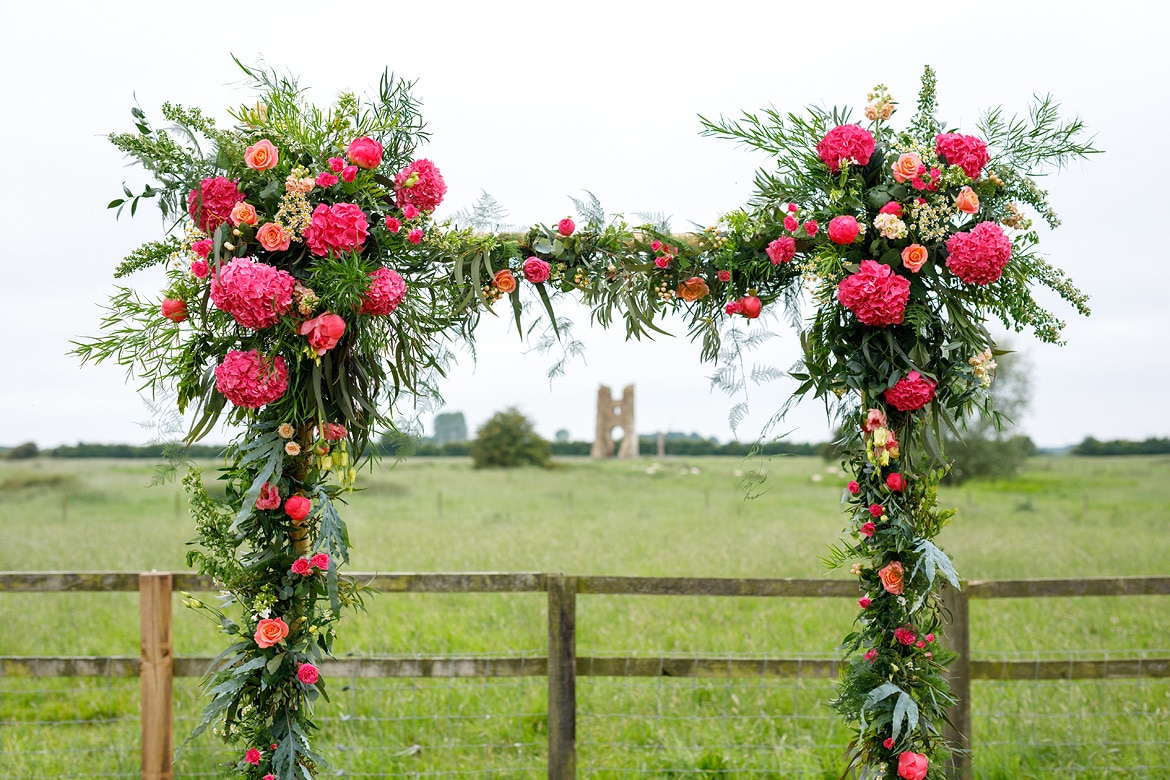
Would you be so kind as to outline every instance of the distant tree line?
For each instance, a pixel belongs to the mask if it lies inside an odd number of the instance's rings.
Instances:
[[[696,438],[666,438],[664,442],[665,455],[670,456],[747,456],[758,445],[750,442],[730,442],[722,444],[710,439]],[[403,455],[418,457],[460,457],[471,456],[473,442],[448,442],[440,445],[430,441],[415,439],[408,444],[400,440],[384,438],[379,445],[381,455],[392,457]],[[756,453],[768,456],[780,455],[813,456],[820,454],[822,445],[779,441],[760,443]],[[589,456],[593,443],[585,441],[554,441],[549,443],[552,457]],[[640,436],[639,441],[639,454],[643,456],[657,456],[657,436]],[[615,454],[621,443],[619,439],[615,444]]]
[[[61,458],[98,458],[163,459],[169,457],[178,445],[168,444],[142,445],[81,443],[42,450],[33,442],[26,442],[4,452],[3,457],[10,459],[26,459],[41,456]],[[221,457],[225,447],[212,445],[193,445],[180,451],[187,457],[208,459]]]
[[[1086,437],[1082,442],[1071,449],[1070,454],[1082,456],[1109,456],[1170,454],[1170,438],[1148,438],[1143,441],[1115,440],[1107,441],[1100,441],[1092,437]]]

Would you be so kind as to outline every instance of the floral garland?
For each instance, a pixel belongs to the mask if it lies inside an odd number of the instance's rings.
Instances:
[[[905,132],[886,129],[896,104],[880,86],[866,109],[868,129],[835,112],[704,122],[706,133],[739,141],[773,154],[776,166],[760,171],[752,207],[728,214],[724,226],[680,239],[650,226],[632,227],[591,208],[581,227],[567,218],[519,236],[481,235],[432,222],[447,189],[437,167],[413,152],[425,136],[409,84],[384,76],[373,102],[345,94],[327,111],[308,105],[295,81],[244,67],[262,95],[258,104],[231,112],[238,126],[224,131],[199,111],[166,104],[162,114],[189,138],[203,137],[214,152],[206,156],[150,125],[136,108],[137,133],[113,135],[110,140],[154,175],[158,184],[110,203],[120,209],[151,197],[186,230],[138,249],[117,269],[120,277],[153,265],[166,265],[168,283],[160,300],[144,300],[128,287],[114,293],[100,336],[77,344],[82,359],[125,364],[156,391],[174,391],[180,411],[195,411],[189,442],[207,434],[221,417],[245,427],[226,457],[226,502],[210,498],[196,469],[185,477],[199,538],[188,563],[216,579],[225,594],[219,607],[188,596],[186,604],[209,614],[233,640],[207,679],[208,704],[194,736],[209,728],[242,747],[233,772],[259,780],[316,776],[326,764],[311,745],[313,703],[327,691],[317,664],[330,654],[342,611],[362,606],[363,590],[337,571],[348,559],[348,536],[335,502],[353,484],[374,433],[395,430],[384,399],[432,393],[450,342],[472,337],[478,317],[506,296],[522,328],[524,295],[534,294],[557,329],[553,300],[560,294],[580,295],[604,327],[621,315],[630,337],[650,334],[663,311],[683,313],[707,360],[720,357],[723,324],[740,317],[752,320],[777,300],[794,309],[806,293],[817,307],[802,335],[804,355],[794,399],[811,394],[828,400],[846,425],[845,446],[854,477],[845,491],[849,538],[830,550],[830,564],[853,563],[860,589],[858,629],[845,638],[846,666],[834,705],[857,730],[849,761],[876,776],[912,780],[941,776],[947,750],[938,729],[951,698],[944,675],[953,655],[941,649],[940,579],[959,585],[951,560],[931,541],[953,513],[936,508],[935,489],[946,468],[938,431],[987,406],[995,347],[982,322],[989,316],[1056,342],[1062,324],[1034,302],[1030,288],[1043,284],[1086,314],[1084,296],[1033,252],[1037,239],[1018,203],[1057,223],[1032,174],[1095,151],[1047,102],[1022,121],[988,113],[977,137],[946,131],[934,117],[934,76],[927,69],[916,115]],[[733,329],[733,349],[752,342]],[[236,603],[241,619],[222,611]]]

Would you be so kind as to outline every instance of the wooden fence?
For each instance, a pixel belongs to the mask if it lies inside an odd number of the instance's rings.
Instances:
[[[837,661],[764,658],[615,658],[579,656],[576,651],[576,602],[578,595],[717,596],[788,598],[858,598],[855,580],[751,579],[577,576],[550,573],[353,574],[383,593],[548,593],[548,652],[546,657],[389,656],[334,660],[321,665],[329,676],[471,678],[542,676],[548,678],[548,775],[551,780],[570,780],[576,776],[576,680],[578,676],[767,677],[837,677]],[[192,574],[103,572],[0,572],[0,592],[140,592],[141,646],[140,656],[66,657],[0,656],[0,676],[141,677],[142,780],[172,779],[173,727],[172,678],[202,675],[212,659],[173,656],[171,628],[172,595],[176,591],[213,591],[211,579]],[[1170,576],[1074,579],[971,581],[959,592],[949,588],[945,596],[953,620],[946,640],[961,656],[952,669],[952,686],[960,702],[951,714],[954,729],[949,736],[963,746],[971,746],[971,680],[1099,679],[1170,677],[1170,658],[1123,660],[1033,661],[982,661],[970,659],[968,603],[970,599],[1170,595]],[[965,780],[973,775],[969,759],[959,755],[952,776]]]

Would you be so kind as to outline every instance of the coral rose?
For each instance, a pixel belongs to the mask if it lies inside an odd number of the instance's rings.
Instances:
[[[507,294],[511,293],[516,289],[517,283],[515,277],[509,269],[502,269],[494,274],[493,279],[493,283],[502,293]]]
[[[262,648],[268,648],[284,640],[289,635],[289,628],[282,618],[273,618],[260,620],[255,631],[254,638],[258,646]]]
[[[1010,238],[994,222],[981,222],[970,231],[957,233],[949,238],[946,245],[949,255],[946,262],[947,268],[965,284],[986,285],[998,280],[1011,257],[1012,245]]]
[[[309,344],[319,356],[335,347],[344,333],[346,328],[345,321],[338,315],[331,313],[326,313],[302,323],[298,331],[302,335],[307,336]]]
[[[405,280],[394,270],[387,268],[380,268],[369,274],[370,285],[363,297],[362,305],[360,310],[361,314],[382,315],[388,315],[394,311],[404,299],[407,289]]]
[[[956,208],[961,212],[969,214],[976,214],[979,210],[980,203],[978,195],[970,186],[964,186],[960,191],[956,197]]]
[[[311,502],[307,497],[298,495],[290,496],[285,502],[285,512],[294,524],[298,524],[307,518],[311,510]]]
[[[529,257],[523,264],[522,269],[525,279],[531,283],[536,284],[546,282],[550,276],[550,266],[548,262],[536,257]]]
[[[291,241],[291,233],[276,223],[269,222],[261,226],[256,233],[256,239],[267,252],[287,251]]]
[[[936,135],[936,154],[949,165],[961,167],[970,179],[975,180],[979,178],[983,168],[989,160],[986,143],[979,138],[954,133]],[[938,180],[933,174],[931,179]]]
[[[916,371],[911,371],[899,379],[892,387],[885,391],[884,396],[887,403],[902,411],[914,411],[922,408],[933,400],[937,383],[930,379],[922,376]]]
[[[244,154],[244,159],[247,166],[253,170],[264,171],[273,168],[278,164],[279,156],[278,150],[269,139],[263,139],[254,144],[247,147]]]
[[[300,682],[306,685],[312,685],[317,683],[319,679],[319,673],[317,668],[312,663],[301,663],[298,668],[297,677]]]
[[[773,265],[777,265],[791,261],[794,257],[796,252],[795,240],[789,236],[784,236],[770,242],[766,248],[766,253]]]
[[[360,251],[368,234],[368,222],[365,214],[356,204],[338,203],[330,207],[322,203],[313,211],[310,224],[304,232],[305,243],[313,254],[319,256]]]
[[[354,165],[368,170],[375,168],[382,163],[383,147],[379,142],[371,138],[362,136],[353,140],[347,148],[347,157]]]
[[[570,218],[564,218],[558,222],[558,232],[561,236],[568,237],[575,231],[575,222]]]
[[[904,568],[901,562],[897,561],[892,561],[878,571],[878,575],[884,589],[889,593],[896,595],[902,595],[904,591]]]
[[[911,152],[901,154],[897,160],[892,166],[892,172],[894,177],[897,182],[902,183],[915,178],[927,169],[922,163],[920,157],[915,153]]]
[[[202,179],[199,189],[193,190],[188,194],[188,213],[204,233],[212,234],[218,226],[226,221],[236,204],[244,200],[246,195],[237,188],[236,182],[223,177]]]
[[[261,356],[256,349],[246,352],[231,350],[224,357],[222,361],[215,369],[216,387],[233,405],[244,408],[259,408],[280,398],[288,388],[288,371],[283,357],[278,355],[271,361]]]
[[[893,273],[890,267],[872,260],[862,260],[858,272],[847,277],[839,283],[837,296],[839,301],[856,316],[862,324],[878,327],[902,323],[905,308],[909,299],[910,283],[908,279]]]
[[[255,505],[258,510],[271,510],[278,509],[281,504],[281,498],[278,487],[267,482],[265,482],[262,486]]]
[[[923,780],[927,777],[928,761],[926,755],[907,751],[900,754],[898,765],[898,777],[904,780]]]
[[[864,166],[868,163],[875,149],[875,141],[874,136],[859,125],[849,124],[832,128],[817,145],[816,149],[819,159],[834,173],[838,173],[842,165],[854,163]]]
[[[915,273],[919,272],[928,259],[928,250],[923,246],[916,244],[912,244],[902,250],[901,257],[903,266]]]
[[[395,195],[397,204],[400,208],[410,204],[423,211],[431,211],[439,205],[447,191],[447,187],[437,167],[428,159],[420,159],[411,163],[395,176]]]
[[[861,230],[858,222],[855,217],[847,215],[835,217],[829,221],[828,234],[830,240],[834,243],[841,245],[847,245],[852,243],[856,238]]]
[[[187,317],[187,308],[185,302],[181,299],[173,299],[167,298],[162,301],[161,308],[161,312],[162,316],[176,323],[184,321]]]
[[[309,560],[303,557],[302,557],[295,560],[291,566],[290,571],[295,574],[299,575],[303,577],[308,576],[312,574],[312,567]]]
[[[259,220],[258,215],[254,206],[246,202],[240,202],[235,205],[229,215],[229,222],[233,225],[237,227],[241,225],[255,226]]]
[[[232,315],[236,322],[248,328],[261,329],[274,325],[291,306],[295,280],[289,273],[266,264],[256,262],[248,258],[235,258],[212,277],[210,299],[216,307]]]
[[[702,277],[694,276],[680,283],[676,291],[676,296],[688,302],[692,302],[703,299],[709,295],[710,291],[709,286]]]

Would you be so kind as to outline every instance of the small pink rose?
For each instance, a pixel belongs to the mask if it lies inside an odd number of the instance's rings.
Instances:
[[[408,236],[408,241],[412,244],[418,244],[421,242],[425,232],[420,228],[416,228],[411,230]]]
[[[197,259],[192,261],[190,269],[193,276],[199,279],[205,279],[210,273],[210,266],[207,260],[201,259]]]
[[[860,484],[856,481],[850,481],[847,486],[849,493],[853,495],[858,495],[860,491]]]
[[[392,233],[398,233],[402,226],[401,222],[398,218],[391,216],[387,216],[385,219],[386,228]]]
[[[665,269],[673,258],[668,254],[664,255],[661,255],[655,258],[655,266],[661,269]]]
[[[859,528],[859,534],[867,539],[872,537],[876,531],[876,526],[872,521],[868,521]]]
[[[807,235],[811,237],[816,235],[819,227],[818,222],[814,219],[806,221],[803,227]]]
[[[792,215],[785,217],[783,222],[784,228],[789,232],[795,232],[798,227],[798,222]]]
[[[652,251],[657,252],[661,250],[662,246],[662,242],[658,240],[653,240],[650,245]]]
[[[330,564],[330,556],[326,553],[317,553],[312,556],[309,562],[313,568],[315,568],[321,571],[328,571]]]
[[[929,642],[933,643],[935,640],[935,635],[932,633],[928,633],[925,637],[926,641]]]
[[[864,655],[865,660],[871,662],[875,661],[878,657],[878,653],[876,649],[870,648]]]
[[[797,204],[791,202],[787,204],[787,211],[791,213],[795,213],[799,210]]]
[[[194,253],[204,259],[208,258],[213,247],[213,243],[211,239],[202,239],[194,243],[191,248]]]
[[[548,262],[536,257],[530,257],[524,263],[522,267],[523,273],[526,279],[531,283],[536,284],[546,282],[550,276],[550,266]]]
[[[729,315],[739,314],[742,309],[742,303],[737,299],[736,301],[732,301],[725,304],[725,313]]]
[[[255,766],[259,765],[261,759],[261,755],[259,750],[255,748],[250,748],[246,753],[244,759],[246,762]]]
[[[408,203],[402,207],[403,218],[407,220],[412,220],[418,217],[420,212],[418,208],[412,204]]]
[[[898,777],[904,780],[923,780],[927,777],[928,763],[927,757],[923,754],[916,753],[911,751],[907,751],[900,754],[898,765]]]
[[[338,157],[333,157],[328,159],[328,165],[331,171],[335,173],[341,173],[346,166],[344,160]]]
[[[291,567],[291,572],[304,577],[312,574],[312,568],[309,560],[302,557],[294,561]]]
[[[861,609],[868,609],[872,604],[872,600],[867,596],[863,596],[858,600],[858,604]]]
[[[730,282],[731,278],[731,272],[728,270],[719,270],[717,273],[717,277],[720,282]]]
[[[347,150],[347,155],[350,161],[361,168],[368,169],[376,168],[382,162],[383,148],[379,142],[371,138],[363,136],[355,139],[351,142]]]
[[[175,323],[179,323],[187,319],[187,310],[185,302],[181,299],[170,299],[168,298],[163,300],[161,307],[162,316],[170,320]]]
[[[566,237],[571,235],[575,230],[575,224],[573,220],[569,218],[566,218],[559,221],[558,226],[558,231],[560,235]]]
[[[869,511],[873,517],[880,518],[883,514],[885,510],[883,506],[879,504],[873,504],[869,506]]]
[[[303,663],[298,667],[297,676],[299,681],[306,685],[312,685],[317,683],[319,679],[319,673],[317,668],[311,663]]]
[[[344,320],[340,316],[330,313],[326,313],[302,323],[298,331],[302,335],[307,336],[310,346],[320,355],[334,348],[344,333],[346,328]]]
[[[883,747],[888,750],[892,749],[895,743],[894,739],[891,737],[883,741]]]
[[[887,488],[894,492],[901,492],[905,486],[905,480],[902,474],[895,472],[888,475],[886,479]]]
[[[338,181],[337,176],[327,171],[322,171],[316,178],[316,185],[323,188],[333,187]]]
[[[345,166],[340,173],[340,178],[347,183],[351,183],[355,180],[358,170],[357,166]]]

